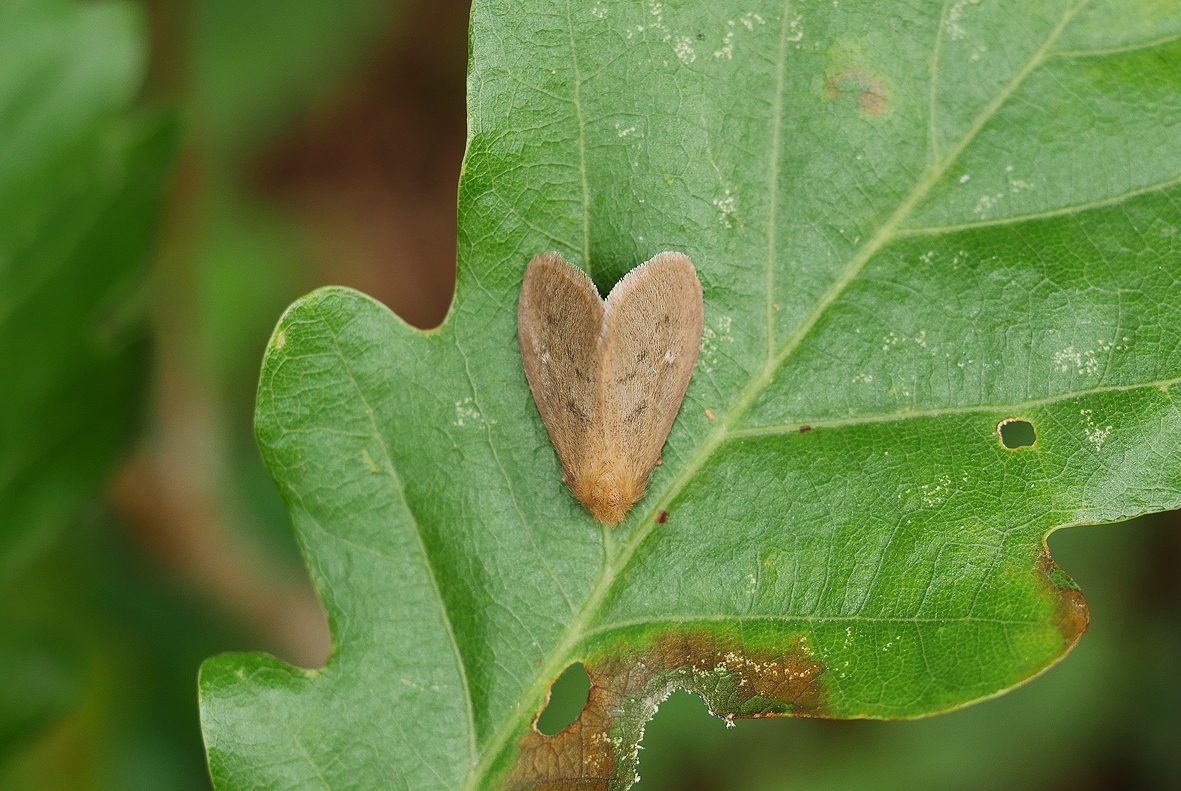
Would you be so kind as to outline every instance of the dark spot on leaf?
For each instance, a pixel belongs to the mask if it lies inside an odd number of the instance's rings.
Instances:
[[[655,521],[659,524],[663,524],[667,523],[669,517],[669,513],[663,510],[658,513]]]
[[[997,424],[996,431],[999,439],[1003,447],[1010,450],[1014,450],[1024,447],[1032,447],[1037,441],[1035,426],[1029,421],[1013,417],[1001,421]]]
[[[842,98],[854,99],[861,111],[873,116],[882,116],[889,110],[889,103],[882,80],[856,66],[849,66],[826,77],[824,84],[825,93],[829,99],[835,101]]]
[[[503,783],[509,789],[610,789],[634,777],[638,766],[638,744],[643,727],[661,701],[674,689],[686,689],[703,697],[713,712],[726,719],[777,716],[824,716],[825,692],[821,679],[826,669],[806,648],[803,636],[787,637],[781,649],[747,647],[737,634],[682,629],[654,633],[643,648],[621,646],[584,661],[591,684],[587,702],[577,719],[551,737],[533,727],[520,737],[514,763]]]
[[[806,433],[812,431],[812,426],[807,424],[803,424],[798,429],[800,433]]]
[[[1073,580],[1054,560],[1047,549],[1044,549],[1038,561],[1037,571],[1046,582],[1046,586],[1056,598],[1054,621],[1067,647],[1073,646],[1089,626],[1089,608],[1081,592]]]
[[[696,36],[697,40],[701,41],[705,41],[705,36],[704,32],[700,31],[696,33]]]
[[[1076,589],[1060,589],[1058,606],[1056,612],[1056,623],[1066,642],[1071,645],[1083,634],[1089,625],[1089,608],[1081,592]]]

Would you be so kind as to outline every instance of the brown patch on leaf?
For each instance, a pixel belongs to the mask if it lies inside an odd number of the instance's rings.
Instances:
[[[1059,589],[1060,596],[1055,616],[1056,623],[1065,640],[1070,644],[1076,642],[1089,626],[1089,608],[1081,592],[1075,589]]]
[[[1048,549],[1044,548],[1038,560],[1037,569],[1057,597],[1054,618],[1055,623],[1067,646],[1073,646],[1089,626],[1089,608],[1084,597],[1069,577],[1053,559]]]
[[[889,103],[882,80],[856,66],[849,66],[825,78],[824,87],[825,93],[830,100],[836,100],[843,97],[855,98],[860,109],[867,114],[880,117],[888,111]]]
[[[793,715],[815,717],[824,716],[825,691],[820,679],[826,668],[808,650],[803,637],[797,637],[786,652],[744,648],[736,636],[681,631],[660,635],[647,649],[604,654],[583,662],[592,683],[587,703],[577,720],[554,736],[543,736],[534,725],[519,739],[516,760],[505,781],[506,788],[583,791],[627,787],[636,775],[639,745],[645,724],[675,688],[699,693],[714,714],[727,719]]]

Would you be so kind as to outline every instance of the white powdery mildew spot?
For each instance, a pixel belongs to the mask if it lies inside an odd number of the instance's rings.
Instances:
[[[852,377],[852,382],[859,384],[869,384],[875,381],[875,377],[871,374],[863,372],[860,372]]]
[[[951,478],[946,475],[940,475],[936,483],[920,485],[921,497],[923,504],[927,507],[933,507],[943,503],[950,490],[951,482]]]
[[[802,18],[800,15],[796,15],[788,22],[788,32],[786,38],[787,42],[795,43],[798,50],[800,47],[799,42],[803,41],[804,35],[802,27],[801,28]]]
[[[1006,166],[1006,178],[1008,182],[1010,193],[1015,194],[1032,189],[1036,186],[1033,182],[1013,176],[1014,166],[1010,164]]]
[[[1036,183],[1028,179],[1016,176],[1014,166],[1010,163],[1005,169],[1006,190],[997,191],[981,195],[973,209],[973,213],[978,217],[984,218],[1003,201],[1010,195],[1016,195],[1036,188]],[[961,184],[966,182],[961,176]]]
[[[720,222],[727,228],[733,228],[733,216],[735,212],[735,199],[730,189],[726,188],[722,197],[714,199],[713,204],[720,212]]]
[[[1001,192],[995,192],[997,193],[985,194],[980,197],[973,209],[973,213],[978,217],[985,217],[1006,195]]]
[[[466,425],[479,425],[482,421],[482,416],[480,412],[476,407],[473,399],[469,397],[455,402],[455,418],[453,425],[457,427],[463,427]]]
[[[696,60],[696,54],[692,45],[691,39],[682,36],[675,39],[673,43],[673,49],[679,60],[686,65],[690,64]]]
[[[733,343],[733,337],[731,333],[733,319],[727,315],[723,315],[718,318],[715,326],[705,325],[702,330],[701,343],[697,365],[706,373],[711,373],[718,362],[719,347],[721,343]]]
[[[652,2],[649,7],[649,12],[652,19],[650,26],[650,30],[661,33],[661,41],[666,42],[670,42],[673,35],[665,23],[664,16],[664,4],[660,2]]]
[[[1083,419],[1085,437],[1094,447],[1096,451],[1101,450],[1104,443],[1113,430],[1114,426],[1110,425],[1100,427],[1095,424],[1093,410],[1089,409],[1080,409],[1080,415]]]
[[[741,19],[742,25],[749,31],[753,31],[756,24],[761,25],[765,24],[765,21],[763,17],[757,13],[753,12],[747,12]]]
[[[600,0],[592,7],[591,11],[592,15],[599,19],[605,19],[607,15],[608,11],[606,4]]]
[[[625,126],[620,122],[616,122],[614,126],[618,137],[623,138],[634,136],[637,136],[638,132],[637,127],[633,126]]]
[[[761,26],[765,24],[765,19],[759,14],[755,12],[748,12],[737,19],[726,20],[727,29],[723,37],[722,46],[712,53],[714,58],[723,59],[733,59],[734,44],[738,26],[740,25],[748,31],[753,31],[756,26]]]
[[[951,39],[956,40],[961,40],[967,35],[967,31],[963,25],[963,19],[964,13],[969,5],[977,5],[981,0],[958,0],[950,9],[947,16],[946,30]]]
[[[1094,376],[1099,372],[1100,363],[1096,349],[1077,350],[1073,345],[1052,353],[1052,364],[1059,373],[1066,373],[1072,371],[1077,374],[1088,376]]]
[[[717,58],[732,59],[733,51],[733,43],[735,34],[734,23],[731,19],[727,24],[729,28],[723,38],[723,42],[721,48],[713,52],[713,56]]]
[[[936,348],[931,345],[927,339],[927,331],[924,329],[920,329],[912,336],[900,334],[894,331],[890,331],[883,339],[881,349],[883,352],[887,352],[903,343],[910,342],[916,346],[932,354],[936,353]],[[930,263],[925,256],[923,256],[924,263]]]

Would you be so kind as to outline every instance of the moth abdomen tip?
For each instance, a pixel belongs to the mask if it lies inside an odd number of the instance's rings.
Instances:
[[[619,523],[638,499],[642,496],[644,489],[643,483],[637,481],[624,470],[615,465],[608,465],[588,474],[577,476],[572,482],[571,488],[574,495],[590,512],[597,521],[610,525]]]

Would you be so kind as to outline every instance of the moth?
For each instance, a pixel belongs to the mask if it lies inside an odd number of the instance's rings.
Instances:
[[[663,252],[627,273],[603,300],[589,276],[554,252],[543,252],[531,258],[525,273],[518,305],[518,336],[526,376],[539,412],[564,471],[564,480],[575,497],[603,524],[617,524],[642,495],[681,404],[697,358],[703,323],[703,292],[690,258],[678,252]]]

